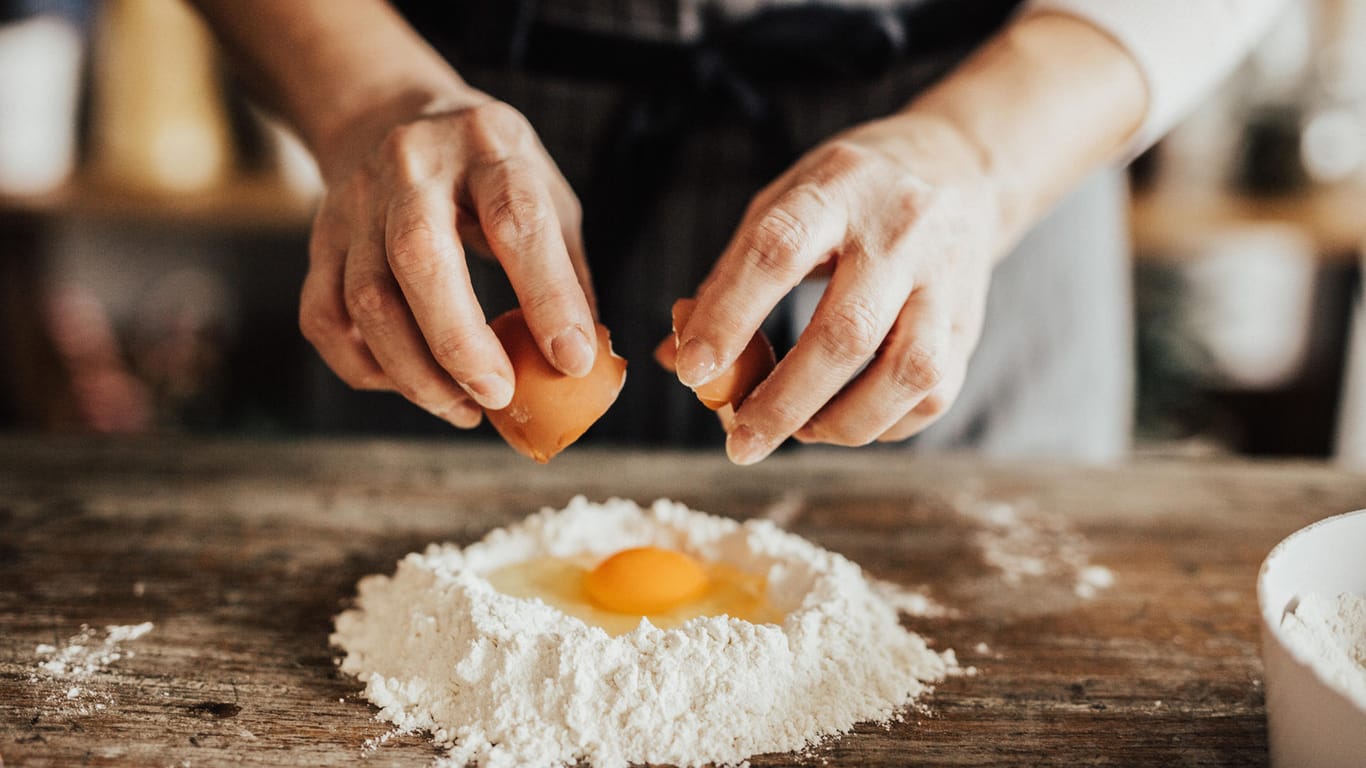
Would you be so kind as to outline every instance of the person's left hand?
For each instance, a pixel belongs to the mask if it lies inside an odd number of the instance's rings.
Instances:
[[[1004,244],[996,195],[985,171],[986,159],[949,124],[909,112],[855,128],[818,146],[754,198],[733,239],[698,291],[696,309],[678,337],[677,370],[682,383],[695,387],[727,369],[781,298],[813,271],[830,271],[830,281],[811,321],[796,344],[728,422],[727,454],[737,464],[753,464],[766,456],[791,435],[802,441],[852,446],[904,439],[924,429],[946,411],[961,389],[969,357],[979,337],[992,265]]]

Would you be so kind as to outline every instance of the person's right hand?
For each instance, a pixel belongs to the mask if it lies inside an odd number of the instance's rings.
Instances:
[[[334,158],[320,157],[329,186],[311,231],[309,271],[303,285],[299,319],[302,332],[341,379],[354,388],[395,390],[431,413],[461,428],[478,425],[482,407],[497,410],[509,405],[514,385],[513,369],[472,290],[465,257],[471,248],[495,257],[507,275],[546,360],[566,374],[582,376],[591,369],[595,356],[594,301],[582,245],[579,202],[525,118],[512,107],[481,95],[470,106],[357,129]]]

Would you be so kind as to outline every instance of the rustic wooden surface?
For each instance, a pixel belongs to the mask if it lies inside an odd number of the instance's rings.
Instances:
[[[427,765],[435,752],[421,735],[400,736],[365,754],[362,743],[385,732],[353,680],[337,672],[327,640],[331,620],[363,574],[391,570],[397,558],[436,539],[466,543],[543,505],[562,506],[571,495],[678,498],[700,509],[733,516],[776,515],[792,530],[861,562],[874,575],[910,586],[924,585],[957,616],[907,622],[981,673],[949,679],[925,702],[929,709],[889,728],[863,727],[804,756],[764,755],[754,765],[1260,765],[1266,758],[1254,583],[1258,563],[1275,541],[1312,520],[1366,505],[1366,478],[1311,464],[1148,462],[1110,469],[915,459],[888,452],[791,453],[742,471],[713,456],[570,451],[547,467],[534,466],[505,449],[406,443],[105,442],[0,438],[0,752],[5,766],[144,765]],[[1067,579],[1043,576],[1010,583],[982,557],[982,526],[969,511],[999,501],[1048,523],[1070,558],[1082,554],[1113,571],[1116,585],[1090,601],[1076,597]],[[147,621],[156,629],[126,648],[136,651],[83,684],[106,708],[82,714],[64,700],[67,683],[38,671],[37,644],[60,644],[81,628]]]

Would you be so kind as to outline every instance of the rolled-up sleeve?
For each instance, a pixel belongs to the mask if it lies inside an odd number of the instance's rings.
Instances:
[[[1287,4],[1286,0],[1030,0],[1023,13],[1060,12],[1086,20],[1115,39],[1131,53],[1141,70],[1147,86],[1148,102],[1146,117],[1130,146],[1131,153],[1141,151],[1163,135],[1238,64]]]

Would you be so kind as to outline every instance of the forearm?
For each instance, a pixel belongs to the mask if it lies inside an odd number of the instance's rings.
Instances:
[[[965,156],[983,176],[999,217],[998,253],[1002,255],[1019,235],[1071,186],[1097,167],[1118,157],[1143,121],[1147,100],[1143,77],[1133,57],[1112,38],[1087,23],[1061,15],[1039,13],[1014,22],[952,74],[891,119],[940,123],[964,143]]]
[[[382,0],[190,0],[205,17],[257,94],[296,128],[321,161],[325,173],[359,143],[374,142],[392,115],[413,116],[427,112],[455,109],[483,99]]]
[[[1228,74],[1289,4],[1286,0],[1071,0],[1028,0],[1024,13],[1063,13],[1082,19],[1115,38],[1135,58],[1146,81],[1149,98],[1143,125],[1127,149],[1130,154],[1141,150],[1161,136],[1202,99],[1216,83]]]

